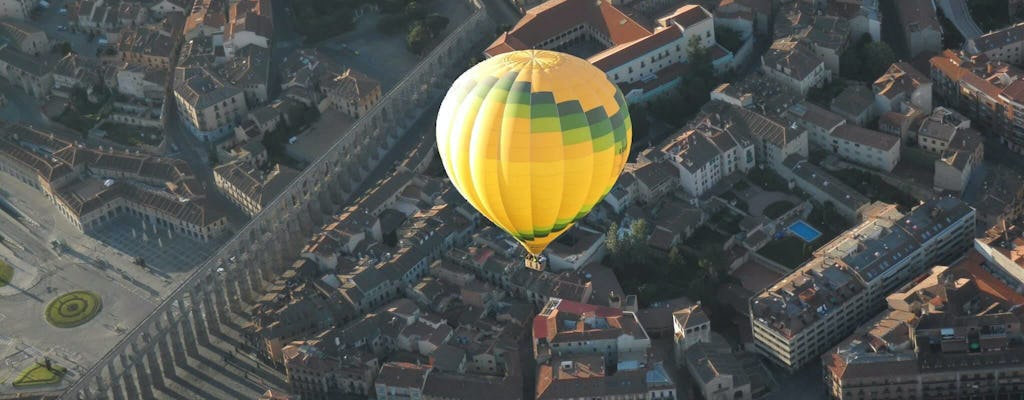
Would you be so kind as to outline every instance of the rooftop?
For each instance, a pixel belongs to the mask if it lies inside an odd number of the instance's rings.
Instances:
[[[859,225],[843,233],[814,252],[814,258],[751,300],[752,317],[790,337],[797,334],[804,328],[843,304],[850,298],[893,268],[901,268],[916,249],[940,232],[974,211],[957,198],[941,197],[922,204],[904,216],[893,206],[866,219]]]

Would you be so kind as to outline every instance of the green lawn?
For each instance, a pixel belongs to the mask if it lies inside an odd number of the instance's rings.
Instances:
[[[60,382],[67,371],[65,367],[56,364],[52,364],[50,369],[46,368],[45,364],[41,363],[37,363],[22,371],[19,375],[13,382],[13,386],[20,388],[45,385],[55,384]]]
[[[773,220],[781,216],[793,208],[796,205],[790,201],[786,200],[779,200],[768,205],[763,211],[764,215]]]
[[[13,277],[14,271],[12,267],[2,260],[0,260],[0,287],[4,286],[10,283]]]
[[[59,328],[71,328],[84,324],[97,315],[102,307],[102,303],[100,297],[94,293],[86,291],[75,291],[63,295],[53,300],[47,307],[45,311],[46,320],[52,325]]]
[[[815,247],[806,243],[801,239],[795,236],[785,236],[783,238],[771,241],[757,252],[769,259],[778,263],[787,268],[794,269],[810,258],[811,254]]]

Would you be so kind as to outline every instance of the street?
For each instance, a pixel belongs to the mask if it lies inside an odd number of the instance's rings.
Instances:
[[[965,39],[968,40],[981,36],[983,33],[982,29],[977,25],[971,16],[965,0],[937,0],[937,4],[943,11],[946,16],[957,28]]]
[[[166,110],[169,114],[165,128],[165,134],[168,140],[177,145],[180,150],[173,156],[184,160],[188,163],[197,179],[201,181],[206,191],[206,198],[209,204],[227,215],[231,226],[240,227],[248,220],[248,216],[237,206],[219,191],[216,185],[209,159],[209,152],[210,144],[202,142],[190,133],[178,116],[176,106],[173,99],[167,99],[170,103]]]

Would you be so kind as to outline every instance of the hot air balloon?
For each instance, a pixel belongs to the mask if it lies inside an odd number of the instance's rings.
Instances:
[[[554,240],[587,214],[612,188],[626,163],[630,148],[632,131],[627,103],[616,85],[608,81],[604,72],[579,57],[552,51],[525,50],[501,54],[473,66],[456,80],[442,102],[436,124],[437,145],[443,165],[453,185],[479,212],[522,244],[534,260]]]

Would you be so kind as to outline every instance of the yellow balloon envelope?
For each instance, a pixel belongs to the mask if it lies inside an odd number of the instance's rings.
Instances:
[[[442,162],[453,185],[481,213],[520,242],[532,255],[537,255],[562,233],[587,214],[611,189],[625,165],[629,152],[632,132],[627,103],[615,84],[608,81],[605,73],[584,60],[567,54],[540,50],[526,50],[501,54],[477,64],[457,79],[442,102],[437,121],[437,143]]]

